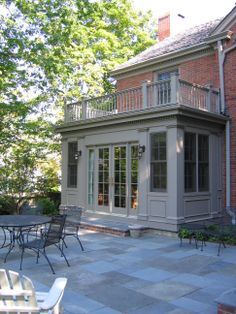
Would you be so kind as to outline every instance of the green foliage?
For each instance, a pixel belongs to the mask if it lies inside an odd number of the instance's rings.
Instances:
[[[178,237],[184,239],[189,239],[192,237],[199,241],[207,241],[219,243],[219,239],[223,239],[226,244],[235,245],[236,245],[236,226],[234,225],[224,226],[222,231],[222,226],[215,224],[210,224],[212,225],[208,225],[204,231],[199,229],[200,230],[196,229],[193,230],[185,228],[181,228],[178,233]]]
[[[212,224],[207,226],[207,230],[214,232],[219,230],[219,226],[215,224]]]
[[[48,192],[58,191],[59,184],[58,171],[59,166],[54,159],[46,162],[46,156],[44,156],[42,147],[41,147],[40,143],[31,143],[22,140],[18,145],[13,145],[9,151],[4,155],[2,157],[2,164],[0,164],[0,191],[5,195],[7,195],[16,200],[16,212],[19,213],[24,200],[30,198],[32,194],[45,194]]]
[[[54,202],[48,198],[42,198],[37,201],[37,207],[41,209],[42,209],[42,214],[45,215],[51,216],[56,215],[59,213],[57,208]]]
[[[2,195],[1,197],[0,195],[0,215],[15,214],[16,212],[17,204],[13,197],[7,196]]]
[[[40,167],[41,178],[36,178],[35,172],[42,163],[47,163],[49,154],[59,154],[59,139],[54,133],[53,125],[61,119],[64,99],[79,100],[83,98],[85,83],[88,89],[88,96],[99,96],[104,93],[111,92],[114,88],[113,82],[109,75],[109,71],[122,62],[135,55],[154,43],[153,36],[155,27],[150,13],[144,15],[134,10],[129,0],[99,0],[95,1],[83,0],[43,0],[39,1],[19,0],[6,1],[2,0],[0,6],[0,33],[1,39],[0,60],[0,156],[5,156],[0,158],[0,192],[12,195],[18,194],[18,208],[23,197],[32,191],[49,190],[58,190],[58,176],[50,170]]]
[[[192,234],[193,233],[189,230],[185,228],[181,228],[178,232],[178,237],[183,239],[188,238],[190,238]]]

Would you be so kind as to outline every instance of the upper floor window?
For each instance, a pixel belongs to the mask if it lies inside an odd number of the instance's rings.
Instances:
[[[156,75],[156,79],[158,82],[156,86],[156,89],[155,94],[156,92],[155,98],[157,99],[157,103],[160,104],[167,104],[171,102],[171,87],[172,89],[171,82],[171,76],[172,74],[176,74],[178,73],[176,69],[175,71],[158,72]]]
[[[156,133],[151,135],[151,187],[151,191],[166,191],[167,187],[167,152],[166,137],[166,133],[164,132],[160,132],[162,133]]]
[[[72,188],[76,188],[77,186],[77,170],[78,166],[76,157],[76,153],[78,149],[78,147],[77,142],[71,142],[69,143],[68,144],[68,164],[67,183],[67,187]]]
[[[170,80],[172,74],[178,75],[176,74],[178,74],[178,70],[177,69],[175,70],[162,72],[158,72],[157,75],[157,80],[160,81],[166,80]]]
[[[185,133],[184,149],[185,153],[185,192],[200,192],[209,190],[209,137],[206,135],[191,133]]]

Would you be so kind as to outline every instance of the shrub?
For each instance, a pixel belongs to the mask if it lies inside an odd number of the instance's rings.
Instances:
[[[42,198],[37,201],[37,207],[41,209],[42,209],[42,214],[45,215],[51,216],[56,215],[58,214],[58,210],[54,202],[48,198]]]
[[[190,238],[192,234],[193,233],[189,230],[185,228],[181,228],[178,233],[178,237],[180,238],[184,238],[182,239],[186,238]]]
[[[11,197],[6,195],[1,195],[0,198],[0,214],[3,215],[14,214],[16,213],[17,205],[16,201]]]

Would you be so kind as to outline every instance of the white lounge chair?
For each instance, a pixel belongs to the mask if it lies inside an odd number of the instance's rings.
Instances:
[[[48,293],[42,292],[36,292],[33,285],[32,281],[28,277],[24,276],[20,277],[19,273],[9,270],[4,269],[0,269],[0,313],[25,313],[37,313],[39,314],[44,313],[55,314],[59,314],[60,302],[63,296],[65,287],[67,282],[67,278],[56,278],[51,288]]]

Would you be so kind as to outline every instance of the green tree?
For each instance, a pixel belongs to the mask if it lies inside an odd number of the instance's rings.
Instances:
[[[155,26],[150,13],[144,15],[134,10],[130,0],[42,0],[38,1],[28,0],[2,0],[0,6],[0,150],[0,161],[1,169],[8,167],[12,174],[21,166],[16,162],[13,171],[12,164],[13,158],[12,154],[17,150],[21,158],[20,149],[24,155],[23,142],[27,142],[28,156],[32,162],[32,169],[36,167],[41,159],[45,160],[50,152],[58,152],[59,147],[58,140],[53,131],[53,125],[62,118],[62,110],[64,99],[79,100],[84,96],[86,86],[88,96],[98,96],[102,94],[111,92],[114,88],[114,83],[109,76],[109,71],[119,64],[150,46],[154,41]],[[38,153],[34,155],[35,145],[40,153],[40,159]]]

